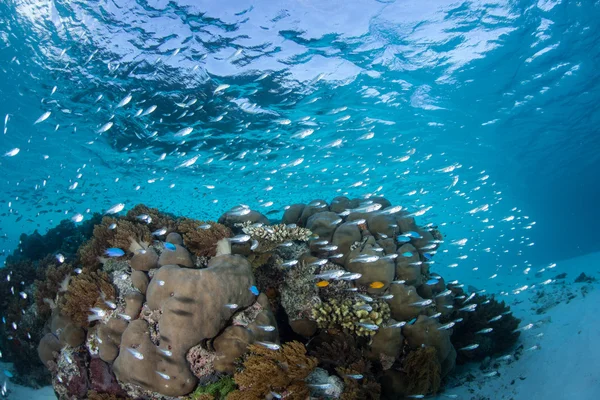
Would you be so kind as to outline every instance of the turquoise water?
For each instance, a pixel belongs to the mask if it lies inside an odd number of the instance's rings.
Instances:
[[[436,224],[449,242],[467,239],[465,246],[447,245],[436,258],[436,272],[483,286],[494,273],[501,280],[539,266],[600,250],[593,222],[600,218],[600,155],[598,96],[600,89],[599,4],[591,1],[299,1],[209,2],[187,1],[58,1],[41,3],[33,0],[0,2],[0,115],[4,123],[1,137],[0,227],[2,259],[16,248],[20,233],[43,232],[80,212],[86,219],[121,202],[127,210],[139,202],[178,215],[213,219],[240,202],[274,219],[280,218],[286,205],[345,195],[351,197],[380,195],[418,215],[419,224]],[[117,105],[130,94],[131,100],[121,107]],[[48,119],[35,123],[47,111]]]

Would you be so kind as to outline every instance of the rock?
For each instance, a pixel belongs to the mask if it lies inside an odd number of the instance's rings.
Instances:
[[[591,283],[596,282],[596,279],[594,277],[588,276],[584,273],[582,272],[575,280],[574,282],[577,283]]]
[[[183,239],[181,235],[179,233],[175,232],[172,232],[168,234],[165,241],[172,244],[182,246],[183,244]]]
[[[399,247],[395,254],[399,254],[396,260],[396,280],[406,280],[405,284],[409,286],[413,286],[417,287],[423,284],[423,280],[421,272],[421,265],[411,265],[420,261],[420,257],[416,248],[411,244],[407,243]],[[413,255],[406,256],[409,252]]]
[[[143,252],[136,252],[130,261],[131,269],[138,271],[148,271],[151,269],[157,268],[159,265],[159,257],[155,250],[151,247],[149,247]],[[172,233],[168,235],[172,235]]]
[[[81,345],[85,342],[86,336],[85,331],[80,327],[72,323],[71,323],[64,327],[59,336],[59,340],[63,346],[67,344],[72,347],[77,347]]]
[[[381,327],[373,337],[367,356],[372,361],[377,362],[382,360],[382,355],[394,360],[398,358],[402,349],[404,339],[400,328]],[[390,324],[396,323],[392,319],[389,323]]]
[[[362,239],[362,235],[359,227],[353,224],[345,223],[339,225],[333,234],[331,242],[338,247],[337,252],[343,254],[343,257],[334,259],[332,259],[333,262],[340,265],[344,265],[349,254],[351,246],[356,242],[358,242]]]
[[[143,294],[133,291],[128,293],[124,296],[126,304],[124,314],[128,316],[132,319],[136,319],[138,317],[144,301],[144,296]]]
[[[351,200],[346,197],[342,196],[338,196],[340,197],[335,197],[332,201],[330,207],[330,211],[331,211],[337,214],[341,213],[348,209],[356,207],[358,203],[355,204],[351,202]]]
[[[397,227],[395,227],[396,221],[395,217],[393,215],[371,214],[367,219],[367,224],[369,232],[378,239],[395,238],[397,231]]]
[[[323,212],[319,212],[314,214],[309,217],[306,224],[306,228],[313,232],[313,234],[317,234],[319,238],[324,240],[331,241],[334,233],[339,223],[341,219],[336,213],[327,211]]]
[[[392,299],[387,301],[390,307],[391,316],[398,321],[408,321],[416,317],[424,311],[424,307],[410,305],[423,300],[417,293],[415,287],[402,284],[394,284],[390,286],[389,293],[395,295]]]
[[[143,360],[136,359],[130,351],[121,351],[113,364],[116,377],[122,383],[134,383],[146,389],[168,396],[182,396],[188,394],[196,387],[197,379],[190,370],[187,364],[186,355],[189,349],[197,344],[217,336],[229,322],[235,310],[225,305],[236,304],[238,309],[243,309],[255,303],[255,297],[249,289],[255,284],[250,264],[245,258],[235,255],[222,255],[211,258],[206,269],[189,269],[171,265],[164,266],[156,271],[148,287],[146,306],[151,310],[163,310],[158,325],[160,336],[160,347],[155,346],[150,339],[149,328],[145,320],[132,320],[122,334],[120,349],[133,348],[145,355]],[[171,377],[168,382],[156,374],[156,370]],[[165,356],[164,351],[171,351],[171,356]]]
[[[142,271],[133,271],[131,275],[131,277],[132,285],[143,294],[145,294],[149,283],[149,279],[146,273]]]
[[[230,228],[233,232],[238,233],[242,230],[236,224],[243,224],[244,222],[259,223],[269,225],[270,223],[268,218],[259,212],[252,210],[248,214],[244,215],[236,215],[231,213],[231,211],[225,213],[219,218],[218,223],[222,224]]]
[[[307,222],[310,217],[315,214],[320,212],[329,211],[329,208],[326,201],[322,200],[312,200],[309,204],[305,206],[300,217],[298,225],[302,227],[306,227]]]
[[[316,321],[305,319],[300,319],[298,320],[290,321],[290,325],[293,331],[298,334],[307,338],[311,337],[316,333],[318,326]]]
[[[302,213],[305,207],[305,204],[292,204],[284,213],[282,219],[282,223],[287,225],[292,224],[299,224]]]
[[[59,340],[53,333],[48,333],[43,336],[38,345],[38,354],[43,364],[48,368],[49,368],[48,362],[56,360],[56,354],[60,352],[62,346]]]
[[[176,244],[175,247],[176,247],[174,251],[165,249],[161,254],[158,263],[161,267],[168,265],[179,265],[183,267],[191,268],[195,266],[194,265],[189,251],[182,246]]]
[[[104,393],[112,395],[116,397],[126,397],[126,393],[120,386],[111,370],[110,365],[103,361],[98,357],[92,357],[89,364],[90,386],[90,390],[93,390],[99,393]]]
[[[361,278],[355,281],[357,284],[367,286],[368,293],[376,294],[385,292],[394,279],[395,271],[395,265],[393,260],[381,258],[373,262],[357,262],[353,260],[359,256],[379,256],[382,254],[372,249],[377,246],[374,238],[370,237],[371,240],[367,241],[364,245],[351,251],[346,261],[346,270],[354,273],[358,273],[362,274]],[[384,286],[377,289],[368,286],[374,282],[382,282]]]

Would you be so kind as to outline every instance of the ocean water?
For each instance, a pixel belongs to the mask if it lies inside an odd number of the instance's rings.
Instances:
[[[140,203],[177,215],[214,220],[232,207],[243,203],[276,221],[288,205],[339,196],[364,197],[382,196],[415,214],[419,225],[434,224],[445,237],[445,244],[435,258],[434,272],[482,288],[509,293],[542,267],[600,250],[594,222],[600,219],[600,114],[597,107],[600,90],[599,3],[595,1],[311,1],[100,1],[1,1],[0,5],[0,163],[0,261],[13,252],[22,233],[43,232],[80,213],[86,219],[121,202],[127,210]]]

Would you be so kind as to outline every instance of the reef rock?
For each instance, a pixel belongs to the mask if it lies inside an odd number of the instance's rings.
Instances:
[[[132,321],[122,335],[120,352],[114,363],[114,371],[120,382],[136,384],[146,389],[170,396],[179,396],[187,394],[193,390],[198,380],[187,366],[186,355],[189,349],[207,339],[214,338],[225,326],[237,309],[247,307],[254,303],[255,297],[249,289],[255,284],[250,264],[245,258],[235,255],[223,255],[211,258],[206,269],[187,269],[172,265],[162,267],[154,274],[147,291],[147,307],[151,310],[162,310],[162,315],[158,324],[159,339],[158,347],[152,342],[147,322],[143,320]],[[169,376],[168,380],[156,372]],[[140,353],[144,359],[139,358]]]

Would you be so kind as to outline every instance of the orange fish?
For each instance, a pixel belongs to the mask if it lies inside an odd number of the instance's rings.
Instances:
[[[369,286],[374,289],[379,289],[385,286],[385,284],[384,283],[379,281],[374,281],[376,282],[372,282]]]
[[[328,281],[321,281],[317,283],[316,286],[322,288],[326,287],[330,284],[329,283]]]

